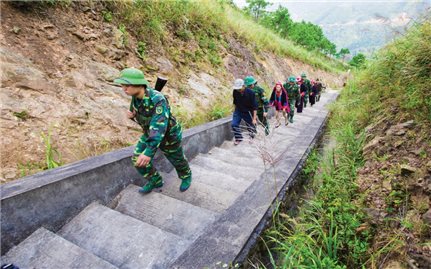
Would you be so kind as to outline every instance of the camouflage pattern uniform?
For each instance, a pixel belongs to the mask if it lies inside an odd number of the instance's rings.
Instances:
[[[310,80],[306,78],[305,79],[304,77],[303,82],[305,85],[306,86],[306,90],[304,98],[304,106],[305,108],[309,100],[309,95],[311,91],[312,86]]]
[[[265,90],[256,84],[252,90],[254,91],[256,98],[257,103],[258,105],[257,116],[262,125],[265,127],[265,134],[268,135],[269,133],[269,124],[267,119],[263,114],[268,112],[269,108],[269,102],[267,98],[265,96]]]
[[[292,124],[295,108],[295,106],[297,101],[300,97],[300,94],[298,85],[296,83],[292,84],[288,83],[286,83],[282,86],[286,89],[288,97],[289,106],[290,106],[289,120]]]
[[[181,145],[182,135],[182,129],[180,124],[176,120],[171,113],[169,105],[163,94],[148,87],[147,89],[148,93],[142,100],[132,96],[132,101],[130,107],[130,111],[136,111],[135,119],[142,128],[144,132],[137,144],[134,153],[133,162],[135,165],[140,153],[153,158],[158,148],[162,151],[165,156],[175,168],[180,179],[182,180],[191,178],[191,171],[182,149]],[[162,178],[153,165],[152,160],[146,167],[136,167],[140,174],[151,182],[155,184],[162,182]]]

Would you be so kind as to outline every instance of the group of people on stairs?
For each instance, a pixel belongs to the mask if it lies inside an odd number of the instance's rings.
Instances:
[[[242,120],[245,123],[251,139],[253,139],[256,133],[256,127],[258,123],[265,129],[265,134],[269,135],[269,126],[267,117],[270,106],[275,108],[276,128],[280,127],[281,123],[281,117],[283,117],[285,126],[292,123],[296,107],[297,113],[301,113],[309,102],[311,107],[320,100],[321,92],[325,88],[319,79],[310,81],[304,72],[299,77],[289,76],[285,83],[277,82],[274,87],[269,100],[265,96],[265,92],[263,88],[259,86],[256,80],[253,76],[248,76],[243,79],[236,79],[233,86],[233,103],[235,106],[232,122],[232,128],[235,138],[234,144],[237,145],[244,140],[240,126]]]
[[[127,68],[121,71],[120,76],[113,81],[122,87],[123,91],[132,98],[129,110],[127,112],[127,117],[138,123],[143,128],[143,133],[136,145],[132,159],[134,165],[139,173],[149,181],[138,191],[144,194],[149,193],[155,189],[163,187],[163,178],[153,165],[153,158],[158,148],[175,168],[181,183],[179,189],[182,193],[191,187],[192,177],[192,172],[181,145],[182,137],[182,127],[172,114],[168,100],[161,92],[151,88],[142,71],[135,68]],[[244,80],[240,79],[236,80],[233,87],[233,101],[235,108],[233,115],[232,124],[236,145],[243,140],[240,127],[241,121],[245,121],[249,133],[252,139],[256,133],[256,126],[258,122],[264,126],[266,135],[269,135],[269,124],[267,118],[269,107],[274,107],[276,111],[277,127],[281,125],[280,118],[282,114],[285,119],[285,126],[289,122],[293,123],[294,110],[296,106],[299,114],[309,101],[311,105],[319,101],[322,85],[319,81],[310,82],[303,73],[300,78],[289,77],[285,84],[279,83],[275,85],[269,101],[265,96],[265,90],[259,86],[255,78],[248,75]]]

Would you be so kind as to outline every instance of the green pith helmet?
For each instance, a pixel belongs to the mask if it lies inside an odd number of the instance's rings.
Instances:
[[[305,73],[302,73],[301,76],[302,78],[306,78],[307,77]]]
[[[288,79],[289,82],[291,82],[295,83],[296,82],[296,78],[294,76],[290,76]]]
[[[245,76],[244,82],[245,86],[249,86],[255,84],[257,82],[255,78],[252,76],[247,76],[246,78]]]
[[[148,81],[146,80],[142,71],[138,69],[134,68],[126,68],[121,71],[120,76],[120,77],[114,80],[114,83],[124,85],[149,85]]]

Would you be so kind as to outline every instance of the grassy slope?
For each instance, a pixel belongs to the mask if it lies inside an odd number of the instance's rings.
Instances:
[[[423,176],[426,171],[425,165],[430,163],[431,131],[431,65],[431,24],[428,22],[421,26],[411,28],[406,36],[397,40],[380,51],[367,67],[356,76],[343,91],[338,101],[332,108],[332,116],[329,123],[329,132],[336,141],[336,146],[332,154],[322,159],[311,158],[307,166],[309,175],[314,177],[316,196],[304,205],[296,218],[292,219],[283,214],[276,214],[274,223],[265,236],[267,244],[271,246],[277,255],[273,262],[280,268],[371,268],[379,268],[392,259],[399,259],[402,265],[414,247],[416,253],[429,253],[430,243],[429,227],[425,226],[419,215],[427,210],[426,202],[420,206],[412,198],[421,196],[414,192],[424,192],[416,184],[417,180],[416,176]],[[416,128],[406,133],[404,147],[395,148],[393,141],[396,137],[390,136],[384,137],[389,141],[370,155],[363,154],[363,146],[372,136],[385,135],[385,129],[398,123],[414,119]],[[377,223],[367,218],[363,208],[369,206],[368,201],[379,195],[383,198],[384,204],[382,208],[385,218]],[[417,167],[417,171],[407,178],[400,175],[400,166],[411,159]],[[362,190],[360,184],[367,181],[358,181],[359,173],[362,178],[373,171],[371,185]],[[382,181],[391,177],[388,196],[382,190]],[[409,157],[416,147],[422,147],[418,157]],[[364,164],[367,169],[359,170]],[[415,181],[409,186],[408,181]],[[383,163],[383,169],[378,165]],[[413,217],[408,217],[411,211]]]
[[[270,51],[282,56],[290,57],[324,70],[332,72],[339,72],[346,68],[341,62],[330,58],[316,52],[311,52],[293,43],[289,40],[284,39],[245,16],[240,10],[224,1],[203,0],[199,1],[136,1],[135,5],[128,1],[118,0],[111,3],[108,7],[115,13],[120,13],[115,18],[119,23],[123,23],[147,44],[155,44],[166,41],[168,36],[172,34],[185,42],[191,43],[195,42],[199,45],[195,51],[191,51],[185,55],[187,60],[196,61],[206,60],[217,66],[221,61],[218,47],[227,45],[227,36],[237,36],[249,45],[254,46],[255,52],[263,51]]]

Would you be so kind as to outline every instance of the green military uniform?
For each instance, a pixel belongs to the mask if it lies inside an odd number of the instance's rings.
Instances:
[[[182,136],[182,128],[171,113],[168,102],[163,94],[147,86],[146,91],[146,95],[141,100],[133,95],[129,110],[136,113],[134,119],[143,128],[143,133],[136,145],[132,159],[135,166],[139,155],[144,154],[152,159],[159,148],[175,168],[179,177],[182,181],[180,188],[181,192],[187,190],[191,182],[191,171],[188,162],[185,157],[181,144]],[[155,168],[151,160],[145,167],[135,167],[144,178],[148,179],[148,183],[139,192],[148,193],[153,189],[163,186],[163,181],[161,176]],[[115,81],[121,84],[121,77]],[[130,81],[127,78],[122,80]]]
[[[265,132],[267,136],[269,133],[269,125],[268,121],[266,117],[264,117],[264,113],[267,113],[269,109],[269,102],[267,98],[265,96],[265,90],[256,84],[253,89],[254,93],[255,92],[257,104],[258,104],[257,116],[259,120],[265,128]]]
[[[244,80],[245,86],[250,87],[251,85],[255,85],[252,89],[255,94],[257,104],[258,104],[257,116],[261,124],[264,126],[265,130],[265,134],[268,135],[269,133],[269,123],[266,117],[264,117],[264,113],[267,113],[269,109],[269,102],[267,98],[265,97],[265,93],[264,89],[257,85],[257,83],[256,79],[252,76],[247,76]]]
[[[306,77],[306,75],[307,74],[303,73],[301,75],[302,80],[303,78],[303,83],[306,87],[306,90],[304,98],[304,106],[305,108],[308,102],[309,96],[309,95],[311,91],[312,86],[310,80],[309,81]]]
[[[283,85],[287,92],[289,105],[290,107],[289,120],[292,124],[295,110],[295,105],[297,101],[300,97],[300,94],[298,84],[297,86],[295,77],[289,77],[288,82]]]
[[[136,113],[135,119],[141,126],[144,132],[137,144],[134,153],[134,162],[141,153],[152,158],[155,154],[158,148],[163,152],[166,158],[170,161],[177,171],[179,178],[183,180],[191,177],[191,171],[188,163],[185,157],[181,146],[182,132],[180,124],[176,122],[175,118],[171,114],[169,106],[165,98],[161,93],[148,87],[148,95],[141,100],[135,97],[132,98],[131,107]],[[138,172],[144,177],[150,181],[155,183],[163,181],[160,175],[156,170],[151,161],[147,166],[137,168]]]

